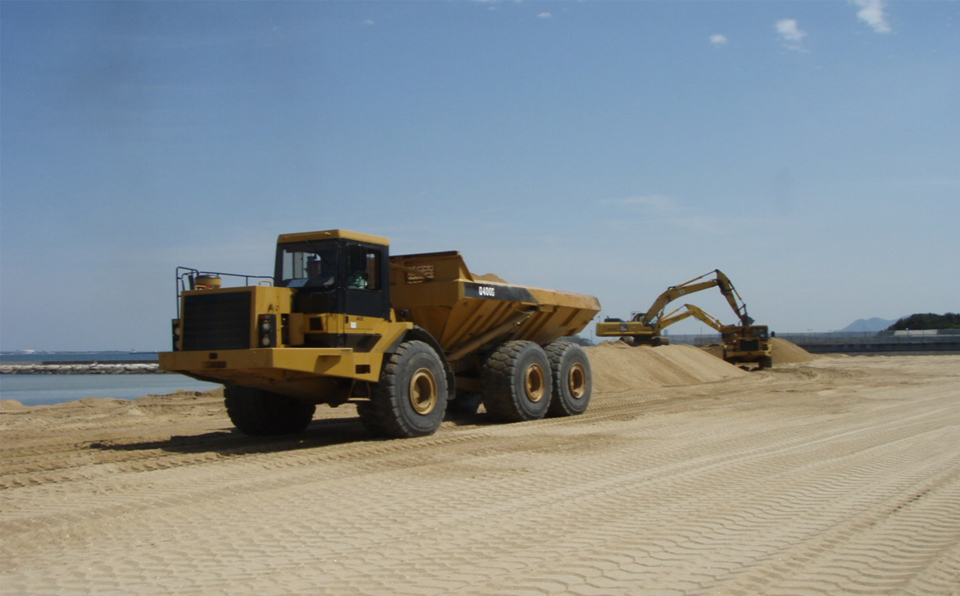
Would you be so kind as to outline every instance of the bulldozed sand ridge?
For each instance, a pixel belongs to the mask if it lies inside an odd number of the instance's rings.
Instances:
[[[221,392],[185,392],[130,401],[90,398],[55,406],[26,407],[11,401],[0,403],[0,583],[4,596],[18,594],[451,594],[875,594],[958,595],[960,571],[960,356],[816,357],[778,339],[772,369],[748,373],[692,346],[632,347],[613,341],[588,349],[594,376],[594,399],[585,415],[515,424],[490,424],[483,415],[445,422],[435,436],[394,441],[370,440],[350,407],[321,408],[306,433],[257,439],[235,433],[224,411]]]

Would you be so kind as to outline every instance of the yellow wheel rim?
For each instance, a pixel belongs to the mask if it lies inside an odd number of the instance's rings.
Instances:
[[[409,396],[412,407],[418,414],[425,415],[433,411],[437,403],[438,397],[438,392],[436,379],[430,370],[426,368],[420,368],[412,375],[409,388]]]
[[[582,399],[586,393],[587,387],[587,375],[584,367],[581,363],[576,363],[571,368],[567,377],[568,386],[570,395],[575,399]]]
[[[545,395],[545,380],[544,371],[539,365],[535,364],[527,369],[525,376],[525,390],[527,398],[534,403],[541,401]]]

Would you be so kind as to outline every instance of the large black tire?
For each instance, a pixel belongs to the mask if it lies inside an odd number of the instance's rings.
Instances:
[[[261,436],[297,433],[303,431],[312,420],[315,410],[314,404],[293,398],[253,388],[237,386],[229,386],[224,389],[226,410],[231,420],[240,431],[248,435]]]
[[[380,423],[376,417],[370,401],[361,401],[356,404],[358,417],[362,425],[369,434],[375,437],[383,437],[388,436],[388,432]]]
[[[583,413],[588,407],[592,391],[592,373],[586,352],[577,344],[565,341],[556,341],[545,347],[550,364],[553,386],[553,393],[547,415],[555,417],[578,415]]]
[[[443,362],[435,350],[423,341],[409,341],[401,344],[385,363],[378,383],[369,402],[358,404],[358,413],[365,428],[375,436],[390,438],[405,438],[429,435],[435,433],[444,419],[448,396],[447,378]]]
[[[773,368],[773,358],[769,356],[764,356],[759,359],[758,364],[758,369],[763,370],[761,369]]]
[[[540,419],[544,417],[549,407],[552,390],[552,379],[549,361],[545,352],[539,345],[528,341],[510,341],[500,346],[489,356],[484,364],[481,376],[483,401],[486,410],[494,419],[505,422],[516,422]]]

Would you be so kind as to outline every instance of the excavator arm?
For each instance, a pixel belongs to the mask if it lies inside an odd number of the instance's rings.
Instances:
[[[722,332],[725,326],[717,319],[708,313],[696,306],[691,304],[686,304],[683,306],[687,309],[686,316],[693,316],[718,332]]]
[[[730,281],[728,277],[718,270],[716,270],[718,284],[721,292],[728,302],[730,306],[743,326],[749,326],[753,324],[754,319],[748,316],[747,312],[746,305],[733,285]]]
[[[751,325],[753,320],[747,315],[745,304],[730,280],[724,273],[717,269],[677,285],[671,286],[658,297],[647,311],[643,313],[638,313],[630,320],[646,325],[656,324],[654,322],[663,317],[663,312],[667,304],[683,296],[705,290],[714,287],[719,287],[721,293],[728,302],[743,325]],[[703,280],[711,275],[716,275],[713,279]]]
[[[654,327],[657,332],[659,332],[669,326],[679,322],[693,315],[692,311],[685,310],[681,307],[659,318]]]

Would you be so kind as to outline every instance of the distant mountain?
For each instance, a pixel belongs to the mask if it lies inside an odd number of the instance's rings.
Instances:
[[[899,319],[887,320],[874,317],[869,319],[859,319],[839,331],[844,332],[872,332],[885,330],[895,323]]]

